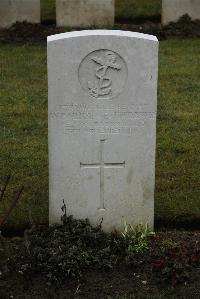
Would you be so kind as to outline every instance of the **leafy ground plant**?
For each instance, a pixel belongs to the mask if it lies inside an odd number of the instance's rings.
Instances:
[[[23,275],[30,276],[41,273],[45,277],[49,286],[53,283],[60,284],[66,279],[75,278],[80,278],[85,270],[92,269],[98,269],[105,270],[113,269],[119,260],[119,256],[125,257],[130,253],[142,253],[148,249],[147,239],[154,234],[148,230],[148,225],[139,224],[135,228],[125,222],[124,231],[121,233],[117,232],[109,234],[104,233],[101,228],[101,223],[97,226],[93,228],[88,220],[76,220],[71,216],[67,216],[66,212],[67,210],[64,200],[61,209],[64,215],[60,218],[64,224],[50,227],[41,226],[37,227],[33,225],[32,229],[25,232],[25,239],[22,253],[10,260],[9,266],[15,265],[15,271]]]
[[[111,234],[105,234],[101,229],[101,225],[92,228],[88,220],[76,220],[66,215],[66,211],[63,207],[63,225],[49,227],[45,226],[34,227],[25,233],[25,239],[15,240],[9,240],[3,239],[4,246],[0,247],[0,270],[1,274],[0,285],[0,298],[10,298],[11,295],[18,299],[25,292],[28,298],[80,298],[84,298],[91,299],[95,298],[104,299],[109,295],[113,298],[118,295],[134,294],[135,298],[153,298],[152,294],[168,293],[169,297],[162,298],[173,298],[174,291],[184,294],[183,298],[200,298],[199,282],[200,274],[200,232],[172,231],[158,232],[152,238],[144,224],[137,235],[138,229],[131,229],[139,239],[144,235],[148,242],[148,248],[143,251],[124,251],[123,254],[116,250],[116,244],[123,240],[123,235],[116,231]],[[130,232],[127,224],[125,236]],[[58,292],[63,295],[58,297]],[[139,297],[137,293],[144,296]]]
[[[150,231],[148,225],[149,224],[142,225],[144,224],[140,224],[135,227],[125,222],[123,231],[119,237],[119,238],[115,240],[116,247],[120,253],[125,254],[125,255],[129,253],[136,253],[136,254],[145,252],[148,248],[148,238],[154,236],[155,234],[156,233]]]
[[[113,264],[110,246],[110,238],[102,231],[100,226],[92,227],[87,219],[85,220],[75,220],[71,215],[63,220],[65,220],[63,225],[52,226],[48,228],[44,226],[34,227],[29,231],[26,232],[26,237],[21,255],[14,258],[16,266],[14,270],[23,275],[28,276],[36,275],[40,273],[45,277],[48,284],[61,284],[64,280],[72,278],[80,278],[85,270],[90,269],[94,267],[98,269],[111,269]],[[11,265],[13,265],[13,261],[11,261]]]

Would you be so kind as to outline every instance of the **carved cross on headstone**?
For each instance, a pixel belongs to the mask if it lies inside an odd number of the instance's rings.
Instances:
[[[105,163],[104,160],[104,146],[106,139],[101,139],[100,142],[99,158],[99,162],[93,163],[84,163],[80,162],[80,167],[83,168],[91,168],[100,169],[100,205],[99,210],[105,210],[104,199],[104,169],[107,168],[124,168],[125,166],[125,161],[120,163]]]

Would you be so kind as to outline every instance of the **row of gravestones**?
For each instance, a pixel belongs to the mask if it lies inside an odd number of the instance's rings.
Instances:
[[[78,27],[105,26],[114,24],[115,9],[114,0],[64,0],[56,0],[56,12],[57,26]],[[32,23],[40,23],[40,0],[0,0],[0,28],[5,28],[9,27],[16,22],[26,21]],[[200,19],[200,0],[162,0],[162,23],[165,25],[172,21],[176,21],[183,15],[187,13],[193,19]]]

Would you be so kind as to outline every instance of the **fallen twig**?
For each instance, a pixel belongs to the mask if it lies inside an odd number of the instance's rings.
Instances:
[[[3,198],[8,185],[11,178],[11,175],[8,175],[6,178],[6,179],[5,183],[3,187],[0,191],[1,191],[0,198],[0,202]]]
[[[19,190],[16,197],[12,203],[8,211],[4,217],[0,222],[0,227],[3,226],[3,225],[6,221],[15,207],[19,200],[23,191],[24,187],[23,185]]]

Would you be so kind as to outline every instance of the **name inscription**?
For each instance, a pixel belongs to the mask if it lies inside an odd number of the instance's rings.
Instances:
[[[55,111],[50,113],[50,117],[62,120],[64,127],[64,134],[83,133],[91,134],[95,133],[102,134],[133,134],[137,128],[141,128],[148,124],[156,119],[156,113],[151,111],[144,111],[146,107],[143,105],[138,106],[132,105],[119,105],[87,104],[70,103],[65,105],[57,105]]]

